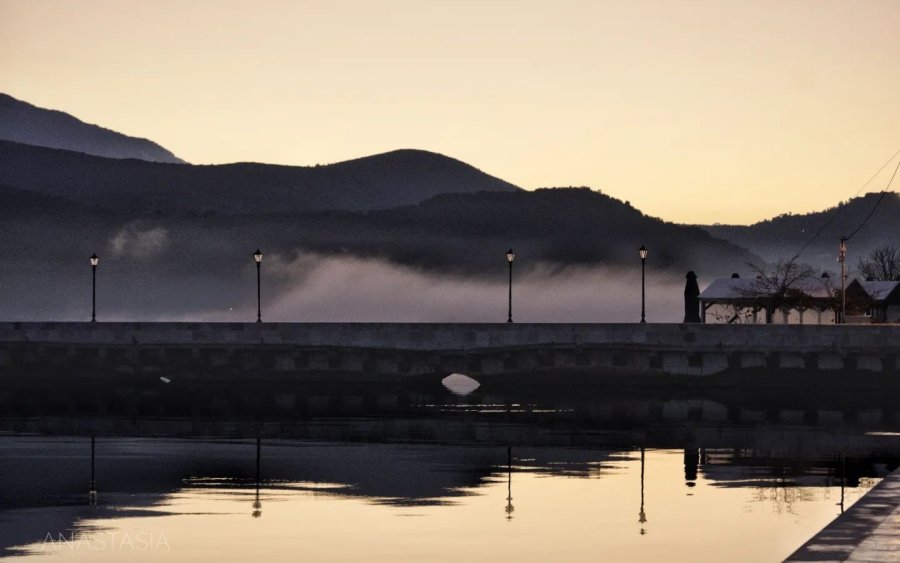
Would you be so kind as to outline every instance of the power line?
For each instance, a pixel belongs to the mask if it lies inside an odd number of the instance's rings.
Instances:
[[[835,220],[846,207],[846,206],[837,205],[834,212],[822,226],[817,230],[815,234],[806,241],[795,254],[794,259],[798,258],[809,245],[820,236],[823,231]],[[851,198],[855,197],[867,187],[900,153],[900,149],[898,149],[856,192]],[[883,193],[875,207],[875,209],[883,198]],[[893,175],[886,189],[887,190],[893,180]],[[897,165],[900,166],[900,160]],[[898,171],[895,169],[894,174]]]
[[[887,166],[896,156],[900,155],[900,149],[898,149],[878,170],[872,177],[870,177],[854,195],[853,197],[855,197],[877,177]],[[888,188],[890,185],[889,181]],[[891,180],[893,180],[893,176]]]
[[[848,236],[844,238],[845,242],[851,238],[866,224],[887,194],[900,166],[900,160],[898,163],[885,189],[881,193],[879,198],[869,213],[860,225]]]

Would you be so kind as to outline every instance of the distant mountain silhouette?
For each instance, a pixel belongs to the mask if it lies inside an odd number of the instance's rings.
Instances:
[[[44,147],[62,149],[111,158],[132,158],[156,162],[181,163],[183,161],[161,146],[149,140],[125,135],[96,125],[86,123],[69,114],[60,111],[40,108],[0,92],[0,139]]]
[[[700,269],[702,264],[724,270],[756,257],[743,249],[711,236],[700,228],[673,224],[646,215],[622,201],[584,187],[578,188],[551,188],[511,193],[443,194],[413,206],[369,213],[355,221],[354,227],[371,232],[359,237],[367,247],[365,251],[385,255],[393,261],[451,269],[462,264],[475,271],[483,271],[496,261],[496,257],[482,250],[501,241],[510,241],[528,256],[529,261],[565,266],[576,265],[599,265],[631,267],[638,262],[637,250],[643,243],[651,248],[653,269]],[[310,231],[323,230],[335,217],[323,217],[321,223],[310,217]],[[320,240],[311,232],[304,236],[311,241]],[[339,244],[345,247],[350,241],[343,240]]]
[[[463,162],[435,153],[417,150],[403,150],[322,166],[303,167],[248,163],[205,165],[154,163],[131,159],[110,159],[73,152],[0,141],[0,184],[63,198],[83,204],[121,213],[205,213],[236,214],[309,211],[329,209],[360,210],[380,209],[413,204],[443,192],[518,191],[516,186],[486,174]]]
[[[228,215],[201,213],[116,213],[94,206],[74,204],[60,197],[0,185],[0,229],[7,233],[10,244],[3,257],[16,263],[83,261],[84,248],[106,248],[120,233],[165,229],[169,246],[178,252],[143,259],[140,266],[158,274],[169,268],[173,276],[196,267],[209,274],[220,270],[224,280],[235,249],[256,245],[283,256],[293,256],[307,252],[375,258],[427,270],[478,276],[495,271],[498,248],[511,245],[527,259],[521,262],[526,269],[542,264],[561,269],[571,266],[603,266],[632,268],[638,263],[637,250],[643,243],[650,248],[653,270],[700,270],[706,275],[726,275],[749,261],[760,261],[757,256],[729,242],[715,238],[701,228],[673,224],[645,215],[624,202],[586,188],[566,188],[439,195],[413,206],[363,212],[334,210]]]
[[[713,235],[754,251],[769,261],[793,257],[812,236],[825,225],[823,232],[801,253],[800,260],[832,273],[840,269],[836,261],[840,237],[850,235],[865,219],[875,206],[880,194],[871,193],[820,212],[794,215],[786,214],[748,226],[715,225],[703,227]],[[900,193],[889,192],[867,222],[849,242],[847,263],[851,270],[860,258],[866,256],[873,248],[886,244],[900,245]]]

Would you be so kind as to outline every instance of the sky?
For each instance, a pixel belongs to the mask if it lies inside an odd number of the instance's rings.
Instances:
[[[54,108],[126,134],[152,139],[193,164],[250,161],[300,165],[324,164],[401,148],[421,148],[452,156],[522,187],[585,185],[627,201],[648,214],[679,222],[745,224],[780,214],[821,210],[851,197],[900,146],[900,0],[615,1],[422,1],[238,1],[0,0],[0,91],[42,107]],[[883,190],[894,167],[889,166],[863,192]]]

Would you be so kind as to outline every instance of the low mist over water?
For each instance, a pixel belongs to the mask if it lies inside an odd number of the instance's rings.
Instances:
[[[268,306],[267,318],[276,321],[308,320],[315,321],[504,322],[506,318],[508,284],[506,279],[490,281],[428,273],[375,260],[325,257],[308,257],[286,264],[278,264],[276,273],[283,281],[283,290]],[[513,279],[513,320],[523,322],[631,322],[640,319],[640,273],[597,268],[555,268],[544,265]],[[684,309],[680,300],[683,284],[654,277],[649,280],[648,305],[653,320],[669,322],[679,321]],[[210,312],[209,320],[225,319],[230,316]]]

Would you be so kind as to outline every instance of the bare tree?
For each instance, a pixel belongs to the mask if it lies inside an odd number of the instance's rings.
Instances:
[[[751,285],[739,291],[742,297],[756,301],[766,312],[766,322],[771,324],[774,311],[786,307],[803,309],[811,306],[811,298],[803,289],[809,282],[815,278],[816,271],[810,265],[798,262],[798,256],[788,260],[780,259],[770,269],[753,263],[747,263],[757,277]]]
[[[892,281],[900,278],[900,249],[892,245],[884,245],[875,249],[866,257],[860,259],[857,265],[857,270],[861,277],[866,279]]]

